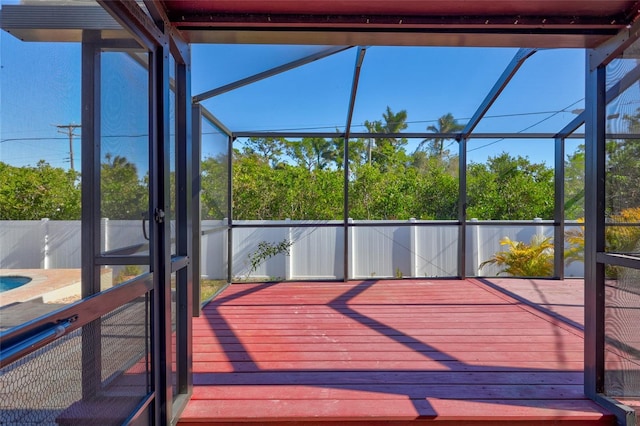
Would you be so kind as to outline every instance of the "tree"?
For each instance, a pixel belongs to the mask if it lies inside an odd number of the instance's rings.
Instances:
[[[280,163],[282,155],[284,154],[287,143],[285,139],[281,138],[274,138],[270,137],[258,138],[249,138],[246,142],[243,150],[244,154],[251,155],[255,155],[262,158],[268,162],[272,167],[276,167]]]
[[[287,154],[300,166],[305,168],[310,171],[314,169],[324,169],[328,168],[331,162],[336,160],[336,151],[331,141],[321,138],[308,137],[298,141],[286,141],[286,148]]]
[[[72,170],[67,170],[53,167],[44,161],[40,161],[36,166],[16,167],[0,162],[0,220],[36,220],[47,218],[54,220],[76,220],[80,218],[81,210],[81,193],[78,181],[79,173]]]
[[[570,220],[575,220],[584,216],[584,200],[585,154],[585,145],[579,145],[575,152],[567,156],[565,163],[565,217]]]
[[[605,185],[606,191],[606,212],[609,216],[617,214],[626,209],[640,206],[640,187],[637,182],[640,182],[640,140],[634,139],[628,139],[624,140],[609,140],[606,144],[607,155],[606,172],[606,181]]]
[[[349,164],[352,169],[364,163],[366,147],[363,139],[349,139]],[[344,137],[338,136],[332,138],[333,151],[334,153],[333,160],[335,162],[337,170],[342,170],[344,165],[344,150],[345,142]]]
[[[228,216],[227,201],[228,176],[229,172],[227,164],[228,155],[221,154],[215,157],[208,157],[201,162],[201,205],[202,219],[216,219],[220,220]]]
[[[458,132],[464,129],[464,125],[457,122],[452,113],[447,113],[439,118],[437,122],[438,126],[429,125],[426,130],[436,133],[444,134]],[[427,138],[420,142],[417,150],[423,149],[426,145],[426,150],[429,155],[441,158],[444,156],[448,156],[448,151],[445,150],[444,145],[444,141],[455,138],[439,137],[434,137],[432,138]]]
[[[372,146],[372,138],[368,139],[367,144],[367,162],[370,164],[374,163],[384,169],[388,168],[406,161],[406,154],[403,147],[407,144],[406,138],[387,137],[375,139],[375,147]],[[384,121],[378,120],[371,122],[365,120],[364,124],[369,133],[384,133],[397,134],[408,127],[406,110],[401,110],[395,114],[388,105],[386,110],[382,115]]]
[[[130,162],[126,157],[118,156],[113,156],[108,153],[104,156],[106,161],[101,165],[101,216],[111,219],[139,219],[144,212],[148,211],[148,185],[139,177],[136,165]]]
[[[640,180],[640,139],[611,139],[606,142],[606,179],[605,186],[606,190],[605,205],[607,216],[619,215],[622,211],[640,206],[640,188],[638,184]],[[640,130],[640,108],[632,115],[624,114],[623,119],[627,127],[627,134],[638,134]]]
[[[471,163],[468,168],[467,176],[468,184],[468,200],[467,217],[489,220],[530,220],[536,217],[549,219],[553,217],[554,205],[554,170],[542,164],[532,164],[527,158],[519,156],[513,157],[505,152],[495,157],[490,157],[485,164]]]

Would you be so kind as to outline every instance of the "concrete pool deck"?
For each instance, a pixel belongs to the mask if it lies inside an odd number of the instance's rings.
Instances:
[[[78,267],[73,269],[0,269],[0,276],[23,276],[31,278],[30,282],[17,288],[0,293],[0,330],[5,330],[54,311],[65,305],[80,299],[81,291],[81,271]],[[102,273],[102,288],[112,287],[112,270],[105,268]]]

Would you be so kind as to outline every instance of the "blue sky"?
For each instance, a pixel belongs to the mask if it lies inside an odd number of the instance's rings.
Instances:
[[[421,132],[447,112],[464,122],[471,116],[518,49],[381,47],[369,47],[364,61],[353,119],[353,131],[363,131],[363,121],[380,119],[387,106],[396,111],[407,110],[410,132]],[[21,42],[3,31],[0,40],[1,81],[0,90],[0,160],[18,165],[35,164],[42,159],[55,166],[69,167],[68,137],[59,133],[56,124],[80,123],[80,45],[68,43],[45,44]],[[233,130],[274,130],[301,129],[331,131],[344,128],[356,54],[356,48],[340,53],[206,101],[204,105]],[[543,50],[530,57],[476,130],[482,132],[556,132],[575,117],[570,111],[583,108],[584,86],[584,50]],[[104,59],[105,93],[109,93],[105,106],[104,134],[111,136],[109,150],[114,154],[136,157],[145,156],[145,145],[140,135],[145,133],[144,78],[133,62],[117,55],[107,54]],[[193,45],[192,91],[196,94],[324,49],[320,46],[215,46]],[[529,157],[533,161],[552,161],[548,142],[523,141],[471,140],[470,161],[480,161],[504,151]],[[77,137],[74,144],[74,155],[79,166],[80,145]]]

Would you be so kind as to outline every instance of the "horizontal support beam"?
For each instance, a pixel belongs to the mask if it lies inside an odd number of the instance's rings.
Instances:
[[[237,138],[244,137],[295,138],[304,138],[308,137],[317,138],[340,138],[344,137],[344,133],[340,132],[293,132],[245,131],[235,131],[232,136]],[[370,133],[354,132],[349,135],[350,138],[378,139],[393,138],[420,139],[435,138],[456,139],[460,133]],[[469,140],[478,139],[556,139],[556,133],[478,133],[470,135]],[[572,134],[568,138],[583,139],[584,134]]]
[[[605,253],[601,252],[597,254],[596,258],[599,263],[618,266],[635,269],[640,269],[640,255],[636,256],[614,253]]]
[[[37,335],[59,324],[73,319],[59,335],[55,335],[53,340],[71,332],[117,309],[150,291],[153,287],[153,276],[150,272],[140,276],[130,281],[111,288],[102,292],[69,305],[44,317],[38,318],[11,329],[0,339],[0,349],[4,351],[26,340],[31,336],[37,337]],[[3,358],[0,367],[3,367],[25,355],[34,351],[52,341],[52,339],[46,339],[34,343],[28,350],[15,353],[12,358]]]
[[[607,16],[542,16],[517,14],[509,15],[471,15],[467,14],[429,15],[373,14],[340,14],[238,13],[209,13],[188,14],[181,13],[168,16],[182,28],[195,27],[202,29],[243,26],[248,27],[262,26],[279,27],[310,27],[317,28],[364,27],[372,30],[386,27],[427,28],[483,28],[488,31],[498,28],[542,29],[564,29],[574,31],[598,30],[596,29],[618,30],[630,24],[630,20],[624,13]]]

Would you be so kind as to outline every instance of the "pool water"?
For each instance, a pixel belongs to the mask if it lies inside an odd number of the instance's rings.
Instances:
[[[19,276],[0,276],[0,293],[17,288],[30,282],[32,279],[27,277]]]

